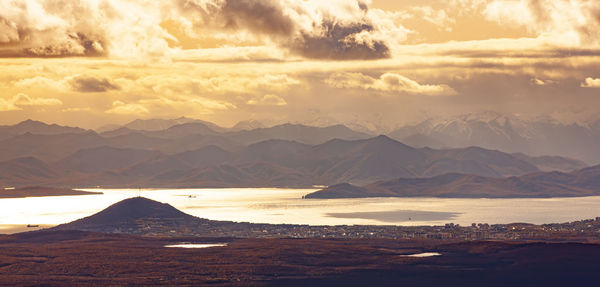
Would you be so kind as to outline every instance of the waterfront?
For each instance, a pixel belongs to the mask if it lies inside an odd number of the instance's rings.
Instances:
[[[518,222],[524,222],[538,224],[567,222],[599,217],[600,197],[529,199],[457,199],[435,198],[380,198],[346,199],[302,199],[302,196],[315,190],[295,189],[245,188],[247,189],[180,189],[158,190],[117,190],[89,189],[95,191],[103,191],[103,195],[0,199],[0,224],[6,229],[0,229],[0,233],[9,233],[5,227],[32,224],[38,224],[46,226],[64,223],[93,214],[123,199],[139,195],[155,200],[168,203],[184,212],[201,218],[242,222],[284,224],[332,225],[402,225],[408,226],[429,225],[443,225],[447,223],[457,223],[464,226],[474,223],[504,224]]]

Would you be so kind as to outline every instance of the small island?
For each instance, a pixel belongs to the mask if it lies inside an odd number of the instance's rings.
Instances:
[[[44,187],[36,186],[32,186],[30,187],[6,188],[0,189],[0,198],[19,198],[34,197],[57,196],[62,196],[85,195],[91,195],[104,194],[101,192],[94,192],[77,190],[65,188]]]

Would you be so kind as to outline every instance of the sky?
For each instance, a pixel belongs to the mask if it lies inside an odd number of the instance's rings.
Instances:
[[[0,124],[13,124],[26,119],[90,128],[111,124],[122,124],[137,118],[163,118],[192,117],[230,126],[239,121],[256,120],[269,124],[289,122],[322,125],[353,122],[371,129],[384,130],[434,117],[489,111],[529,118],[544,116],[567,122],[579,122],[598,119],[600,106],[600,1],[594,0],[304,0],[88,0],[0,0]]]

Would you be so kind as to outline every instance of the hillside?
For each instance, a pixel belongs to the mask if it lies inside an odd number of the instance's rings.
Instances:
[[[53,230],[80,230],[89,231],[112,232],[119,230],[125,230],[135,228],[137,229],[139,225],[144,225],[141,221],[155,219],[167,224],[184,224],[199,220],[199,219],[184,213],[167,204],[140,197],[134,197],[118,202],[95,214],[72,222],[54,227]]]
[[[334,185],[307,195],[306,198],[346,198],[369,197],[441,197],[464,198],[517,198],[528,197],[535,198],[558,197],[587,196],[600,196],[600,166],[596,166],[569,173],[556,172],[541,172],[516,177],[494,178],[465,174],[452,173],[426,178],[400,178],[392,180],[375,182],[362,187],[345,184]]]

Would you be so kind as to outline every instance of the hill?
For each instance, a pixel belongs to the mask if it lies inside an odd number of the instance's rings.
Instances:
[[[60,178],[62,175],[58,173],[51,167],[44,162],[32,157],[23,157],[1,162],[0,163],[0,183],[1,183],[8,187],[19,185],[31,184],[31,182],[42,183],[53,179]]]
[[[600,196],[600,166],[596,166],[569,173],[556,172],[541,172],[516,177],[494,178],[465,174],[452,173],[426,178],[400,178],[392,180],[376,182],[363,187],[359,187],[348,184],[340,184],[332,186],[304,196],[308,198],[346,198],[369,197],[442,197],[465,198],[512,198],[529,197],[534,198],[557,197],[586,196]]]
[[[117,232],[118,230],[137,229],[142,225],[144,220],[157,220],[166,225],[178,225],[196,221],[200,219],[184,213],[169,205],[140,197],[134,197],[118,202],[95,214],[72,222],[54,227],[53,230],[76,230],[106,232]]]

